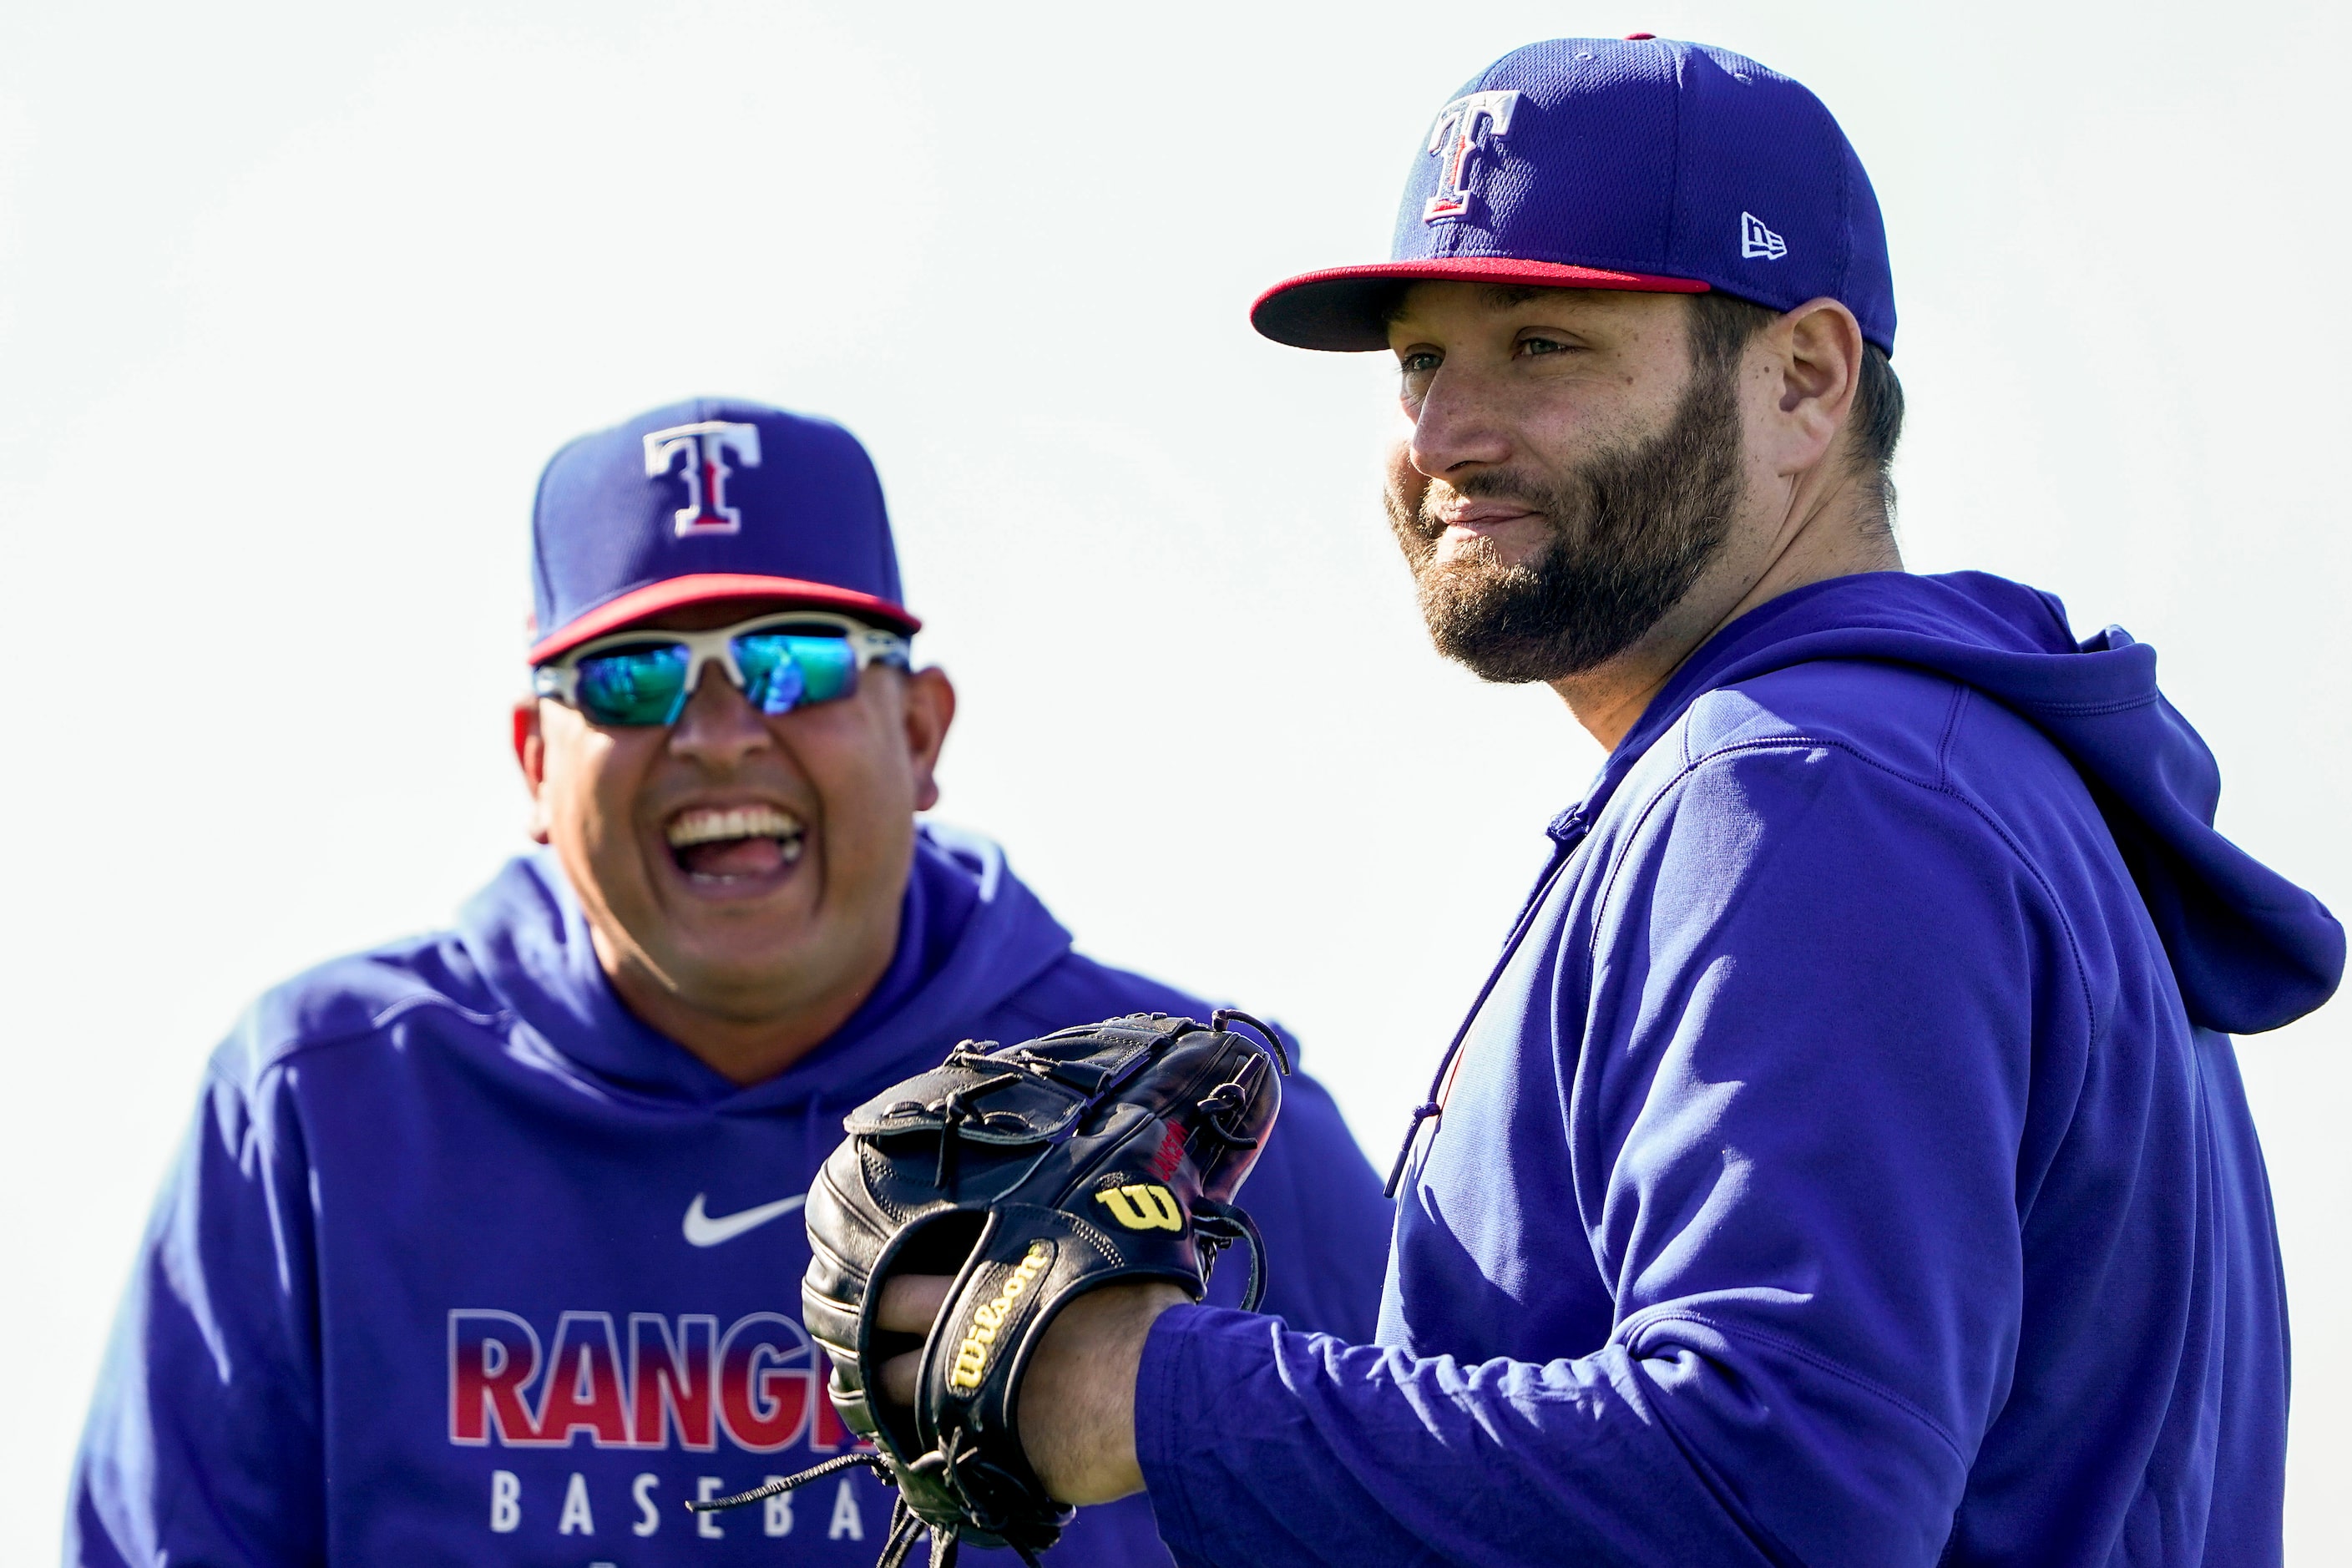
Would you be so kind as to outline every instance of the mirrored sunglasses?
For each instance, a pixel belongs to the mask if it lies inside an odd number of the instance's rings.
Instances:
[[[594,724],[621,728],[675,724],[696,689],[704,664],[716,661],[755,709],[774,716],[855,695],[861,669],[877,661],[901,670],[908,668],[909,645],[906,637],[845,617],[803,611],[767,615],[707,632],[625,631],[586,644],[533,669],[533,691],[573,707]]]

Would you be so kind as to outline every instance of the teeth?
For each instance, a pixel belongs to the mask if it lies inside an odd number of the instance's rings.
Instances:
[[[797,850],[804,826],[796,817],[771,806],[756,805],[727,809],[699,808],[682,813],[667,826],[667,842],[675,848],[712,842],[754,837],[770,837],[783,840],[789,856]]]

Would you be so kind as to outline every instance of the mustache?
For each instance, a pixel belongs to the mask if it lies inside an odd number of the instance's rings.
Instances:
[[[1455,500],[1499,500],[1522,509],[1546,520],[1556,535],[1561,531],[1564,521],[1576,508],[1566,489],[1509,470],[1482,470],[1454,480],[1429,478],[1403,463],[1389,476],[1383,497],[1391,523],[1400,540],[1424,555],[1449,527],[1444,514]]]

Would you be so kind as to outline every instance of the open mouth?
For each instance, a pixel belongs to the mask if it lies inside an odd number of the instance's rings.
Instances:
[[[805,830],[799,818],[775,807],[763,805],[724,808],[689,808],[670,818],[664,834],[674,862],[691,880],[711,883],[744,882],[778,875],[801,858]]]

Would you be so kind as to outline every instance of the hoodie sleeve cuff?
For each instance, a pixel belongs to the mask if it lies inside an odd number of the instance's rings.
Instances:
[[[1249,1409],[1252,1391],[1282,1386],[1274,1373],[1280,1321],[1259,1314],[1207,1307],[1185,1307],[1164,1312],[1152,1326],[1138,1373],[1136,1437],[1138,1458],[1162,1538],[1181,1568],[1215,1568],[1214,1532],[1203,1529],[1203,1518],[1219,1516],[1217,1488],[1228,1467],[1213,1454],[1215,1445],[1234,1433],[1282,1425],[1273,1413]]]

